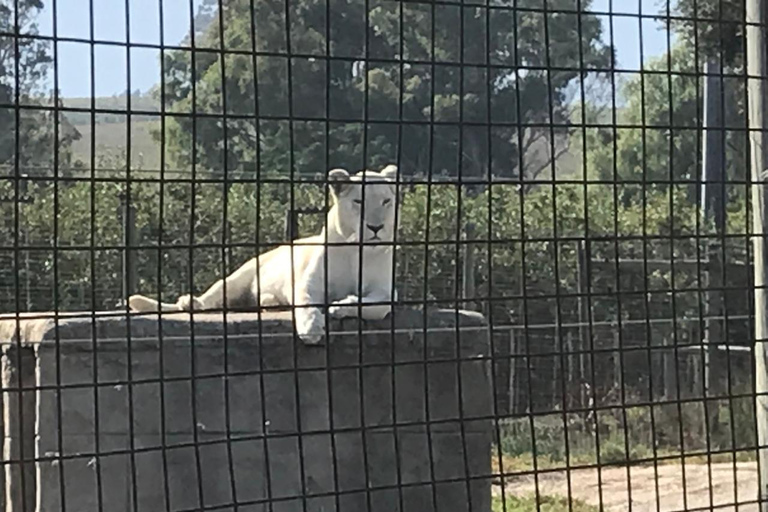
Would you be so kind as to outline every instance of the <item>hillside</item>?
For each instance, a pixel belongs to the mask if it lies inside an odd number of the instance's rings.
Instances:
[[[160,165],[160,143],[153,140],[152,130],[159,128],[159,122],[156,118],[149,120],[143,120],[132,117],[131,126],[131,156],[133,169],[158,169]],[[121,154],[127,146],[127,124],[124,117],[122,122],[107,122],[97,123],[95,127],[95,144],[97,161],[100,156]],[[80,139],[73,144],[73,159],[89,163],[91,156],[91,136],[92,128],[89,123],[75,126],[81,135]]]
[[[148,94],[131,94],[131,110],[136,111],[160,113],[160,102]],[[115,95],[113,96],[95,98],[95,109],[126,111],[127,107],[127,95]],[[63,105],[67,108],[85,109],[89,111],[92,107],[91,97],[62,98]],[[67,112],[66,116],[74,126],[91,125],[91,114],[87,112]],[[125,121],[125,115],[114,113],[116,114],[97,114],[96,123],[120,123]],[[131,119],[135,121],[151,119],[155,116],[147,116],[133,115]]]
[[[160,144],[152,138],[152,132],[160,128],[159,102],[150,94],[132,94],[131,99],[131,111],[155,112],[159,115],[131,115],[131,157],[133,169],[157,170],[160,166]],[[101,156],[122,154],[127,146],[127,115],[115,112],[107,114],[100,113],[95,116],[95,144],[97,161]],[[82,136],[73,146],[73,159],[88,163],[91,157],[91,137],[92,127],[90,112],[67,112],[66,117]],[[578,144],[572,145],[559,155],[556,166],[557,177],[561,179],[578,179],[581,173],[582,155]],[[548,160],[550,147],[547,139],[540,139],[530,147],[525,157],[526,164],[530,169],[542,167]],[[100,97],[95,99],[96,108],[117,111],[126,111],[127,99],[125,95],[120,96]],[[91,109],[91,98],[87,97],[63,98],[64,106],[72,108]],[[559,131],[555,146],[558,153],[563,150],[566,143],[563,132]],[[548,166],[538,175],[538,179],[550,179],[552,169]],[[599,122],[608,122],[602,118]]]

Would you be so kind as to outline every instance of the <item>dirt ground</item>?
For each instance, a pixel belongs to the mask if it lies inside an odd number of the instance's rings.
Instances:
[[[733,463],[711,463],[711,479],[707,464],[686,463],[685,468],[685,486],[683,482],[683,466],[680,462],[658,465],[657,474],[653,466],[631,467],[609,467],[601,469],[601,485],[598,485],[597,469],[571,470],[570,475],[572,497],[598,507],[602,497],[603,511],[629,511],[628,502],[631,487],[632,512],[666,512],[715,507],[719,511],[730,511],[747,512],[757,511],[757,506],[753,503],[734,505],[754,501],[757,496],[757,466],[755,462],[738,462],[735,471]],[[569,495],[566,471],[538,475],[539,492],[543,495]],[[507,494],[528,495],[535,492],[535,483],[533,476],[506,479]],[[501,485],[494,486],[494,493],[501,493]],[[658,495],[655,487],[658,480]]]

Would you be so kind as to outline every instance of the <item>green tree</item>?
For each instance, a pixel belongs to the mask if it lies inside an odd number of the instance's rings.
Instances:
[[[22,0],[0,3],[0,33],[10,35],[0,36],[0,217],[0,239],[7,249],[17,237],[23,245],[34,225],[25,224],[22,217],[35,206],[26,203],[18,204],[19,217],[17,220],[15,200],[28,198],[37,199],[40,188],[50,188],[50,183],[35,186],[25,181],[20,181],[20,198],[16,194],[14,182],[6,178],[16,174],[46,176],[53,175],[54,153],[56,146],[55,116],[53,112],[34,108],[43,105],[51,105],[48,77],[51,62],[50,43],[32,36],[38,35],[37,17],[44,5],[42,0]],[[0,300],[15,306],[14,276],[19,275],[23,282],[32,280],[31,273],[39,268],[16,268],[14,255],[7,251],[0,255]],[[71,157],[70,145],[80,134],[60,115],[58,122],[58,156],[60,168],[69,168]],[[40,275],[46,276],[44,269]]]
[[[672,14],[676,15],[669,26],[675,33],[677,41],[670,52],[643,64],[648,73],[633,77],[620,85],[621,107],[617,114],[620,127],[607,126],[587,131],[587,174],[593,178],[609,180],[615,177],[620,180],[671,180],[686,187],[692,202],[697,197],[696,180],[700,178],[701,152],[701,129],[703,122],[704,67],[707,61],[722,63],[725,77],[721,78],[725,135],[725,175],[728,180],[743,181],[746,177],[748,151],[745,134],[745,95],[744,80],[736,77],[743,71],[743,30],[744,2],[740,0],[676,0]],[[729,196],[744,195],[746,187],[728,186]],[[631,192],[632,186],[623,189]]]
[[[619,89],[623,104],[617,118],[621,126],[616,128],[607,124],[603,127],[587,130],[587,176],[602,180],[614,180],[627,181],[645,180],[656,182],[671,182],[687,189],[689,201],[695,201],[697,194],[697,180],[701,180],[701,127],[703,123],[703,90],[704,78],[691,73],[666,72],[670,70],[684,70],[693,61],[693,52],[688,40],[682,39],[669,54],[653,59],[644,66],[649,72],[626,81]],[[745,92],[743,80],[725,77],[722,81],[724,109],[726,179],[744,181],[746,174],[748,154],[744,129],[744,110]],[[728,186],[729,194],[743,195],[746,189],[742,186]],[[641,191],[638,187],[627,186],[622,189],[633,198]]]
[[[262,169],[286,173],[292,160],[297,171],[312,173],[326,170],[326,148],[332,165],[356,168],[396,159],[400,137],[404,141],[401,155],[403,173],[425,173],[431,160],[434,173],[455,173],[460,163],[467,177],[486,176],[490,160],[492,174],[511,178],[518,174],[519,137],[527,147],[549,134],[549,130],[528,127],[519,135],[516,126],[554,122],[566,126],[570,116],[569,89],[591,68],[606,67],[612,51],[600,42],[601,30],[599,19],[587,12],[592,2],[582,2],[583,12],[566,12],[573,7],[570,0],[550,1],[551,13],[447,6],[427,6],[371,0],[366,30],[365,3],[360,0],[332,0],[328,10],[323,0],[291,1],[288,14],[282,1],[231,0],[195,42],[195,47],[247,51],[253,48],[264,53],[254,60],[251,55],[196,51],[194,64],[188,51],[169,52],[165,58],[165,98],[170,111],[181,114],[168,123],[166,139],[174,164],[184,169],[195,162],[201,171],[222,171],[226,128],[228,170],[234,175],[254,172],[259,150]],[[367,162],[363,162],[365,137],[368,143]],[[255,42],[251,43],[252,18],[255,25]],[[225,128],[223,117],[225,105],[229,117]],[[191,120],[191,112],[207,114]],[[430,121],[439,123],[430,134]],[[292,59],[287,59],[289,37]],[[549,73],[540,70],[546,67],[557,68]],[[327,46],[335,59],[327,59]],[[497,123],[490,131],[484,124]],[[363,47],[367,31],[368,49]],[[460,132],[458,122],[466,122]]]
[[[22,108],[43,104],[49,101],[46,96],[50,94],[47,78],[51,62],[50,45],[45,41],[29,37],[38,34],[37,17],[44,5],[42,0],[19,0],[17,14],[13,3],[0,3],[0,33],[15,34],[9,37],[0,37],[0,126],[4,126],[0,133],[0,173],[5,174],[15,167],[17,158],[22,174],[37,171],[49,172],[53,161],[54,143],[54,116],[52,112]],[[69,150],[71,142],[79,138],[79,134],[66,120],[63,115],[59,117],[59,158],[62,165],[68,165],[71,155]],[[17,103],[21,106],[17,115],[16,109],[11,106]],[[19,152],[16,156],[17,133]]]
[[[680,36],[684,40],[693,48],[697,48],[697,52],[700,57],[699,64],[703,64],[704,59],[711,57],[722,58],[725,65],[734,69],[740,69],[744,63],[744,34],[745,4],[744,0],[677,0],[674,14],[678,16],[672,26]]]

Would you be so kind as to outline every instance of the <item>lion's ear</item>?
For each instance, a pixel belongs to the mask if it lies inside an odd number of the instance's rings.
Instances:
[[[334,194],[337,197],[343,193],[346,189],[350,182],[350,175],[345,169],[337,168],[331,170],[328,174],[329,183]]]
[[[395,164],[390,164],[383,168],[380,172],[381,175],[390,180],[396,181],[398,172],[398,168]]]

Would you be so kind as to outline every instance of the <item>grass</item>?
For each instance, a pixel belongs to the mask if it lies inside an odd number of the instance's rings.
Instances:
[[[648,465],[656,458],[658,464],[679,464],[681,455],[685,454],[685,464],[696,464],[754,461],[755,457],[754,413],[751,405],[734,400],[720,405],[717,432],[711,431],[707,443],[706,420],[700,407],[673,407],[661,406],[655,407],[655,424],[651,420],[650,407],[630,407],[598,414],[596,421],[574,414],[566,414],[558,413],[506,420],[500,424],[500,446],[493,447],[492,466],[494,474],[506,474],[548,469],[563,469],[567,467],[592,466],[598,464],[597,436],[599,431],[599,465],[605,466]],[[722,452],[708,457],[705,453],[709,450]],[[731,413],[734,417],[733,426],[729,420]],[[626,428],[623,417],[626,413]],[[502,455],[499,461],[499,447]]]
[[[503,474],[508,475],[517,473],[530,472],[534,470],[532,454],[524,454],[513,456],[502,454],[500,465],[497,448],[493,446],[491,458],[492,474],[497,475]],[[712,464],[722,463],[732,463],[735,457],[735,462],[751,462],[756,460],[756,452],[752,450],[732,453],[722,453],[712,454],[709,458],[705,455],[685,455],[685,464],[707,464],[710,460]],[[536,470],[566,469],[566,461],[556,461],[546,457],[538,457]],[[662,460],[657,460],[657,465],[672,464],[680,464],[680,453],[667,450],[657,450],[657,456]],[[596,464],[595,458],[587,454],[576,454],[571,455],[570,462],[570,469],[577,468],[581,466],[592,466]],[[653,453],[650,453],[644,462],[629,463],[633,465],[648,465],[652,464]],[[628,463],[605,462],[601,459],[601,467],[616,466],[624,466]]]
[[[492,503],[492,512],[566,512],[597,512],[598,508],[578,500],[572,500],[569,507],[569,501],[566,497],[554,496],[540,496],[537,508],[537,504],[535,495],[523,496],[515,496],[507,494],[504,500],[499,496],[494,496]]]
[[[735,399],[710,403],[710,410],[715,413],[708,422],[702,403],[666,404],[650,406],[631,406],[599,411],[596,416],[559,412],[505,420],[499,425],[500,445],[506,467],[532,470],[534,451],[538,468],[564,468],[567,454],[572,465],[594,464],[598,462],[596,441],[599,434],[599,460],[601,465],[612,464],[622,465],[646,461],[656,456],[677,455],[684,453],[703,453],[707,451],[734,452],[737,460],[747,460],[754,455],[755,436],[754,429],[754,405],[748,400]],[[726,458],[731,459],[734,455],[727,453]]]

